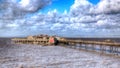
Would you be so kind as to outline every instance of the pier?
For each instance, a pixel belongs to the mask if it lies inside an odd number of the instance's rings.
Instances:
[[[66,43],[69,45],[63,45],[63,46],[75,49],[80,49],[81,51],[81,49],[85,50],[90,51],[100,52],[102,54],[106,54],[104,53],[116,55],[118,56],[120,53],[120,43],[113,42],[110,40],[106,40],[102,42],[103,41],[93,41],[79,40],[58,40],[62,43]]]
[[[91,51],[100,52],[101,54],[106,53],[113,54],[118,56],[120,53],[120,43],[118,43],[108,39],[108,40],[99,41],[95,41],[81,40],[74,40],[68,39],[61,37],[57,37],[57,38],[59,42],[58,46],[62,46],[71,48],[83,50],[83,49],[89,51]],[[16,38],[12,39],[12,43],[13,42],[16,44],[30,44],[37,45],[50,46],[49,41],[49,37],[51,36],[45,35],[40,35],[38,36],[29,36],[26,38]]]

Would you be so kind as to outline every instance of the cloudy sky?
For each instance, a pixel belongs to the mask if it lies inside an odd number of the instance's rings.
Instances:
[[[44,34],[61,36],[68,37],[120,37],[120,0],[0,0],[0,37],[21,37],[25,36],[32,35]]]

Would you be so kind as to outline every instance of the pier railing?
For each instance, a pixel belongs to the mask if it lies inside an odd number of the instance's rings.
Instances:
[[[79,40],[58,40],[62,43],[66,43],[69,44],[64,46],[68,47],[78,49],[90,50],[100,52],[103,54],[104,53],[108,53],[116,55],[119,55],[120,53],[120,43],[112,42],[113,41],[108,42],[104,41],[93,41]]]

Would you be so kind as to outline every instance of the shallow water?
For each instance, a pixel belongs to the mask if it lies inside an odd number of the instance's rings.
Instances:
[[[27,68],[119,68],[120,66],[120,58],[117,58],[113,56],[108,56],[95,53],[79,50],[67,48],[59,46],[46,46],[30,45],[14,45],[10,44],[12,45],[4,45],[4,47],[0,47],[0,68],[22,68],[20,67]]]

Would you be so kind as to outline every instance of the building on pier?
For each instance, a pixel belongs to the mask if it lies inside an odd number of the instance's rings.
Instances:
[[[41,45],[49,45],[50,44],[49,40],[51,36],[45,35],[38,35],[34,36],[29,36],[25,38],[13,38],[12,41],[13,42],[17,44],[28,44]],[[52,37],[57,39],[58,40],[63,40],[65,38],[59,37],[52,36]]]

